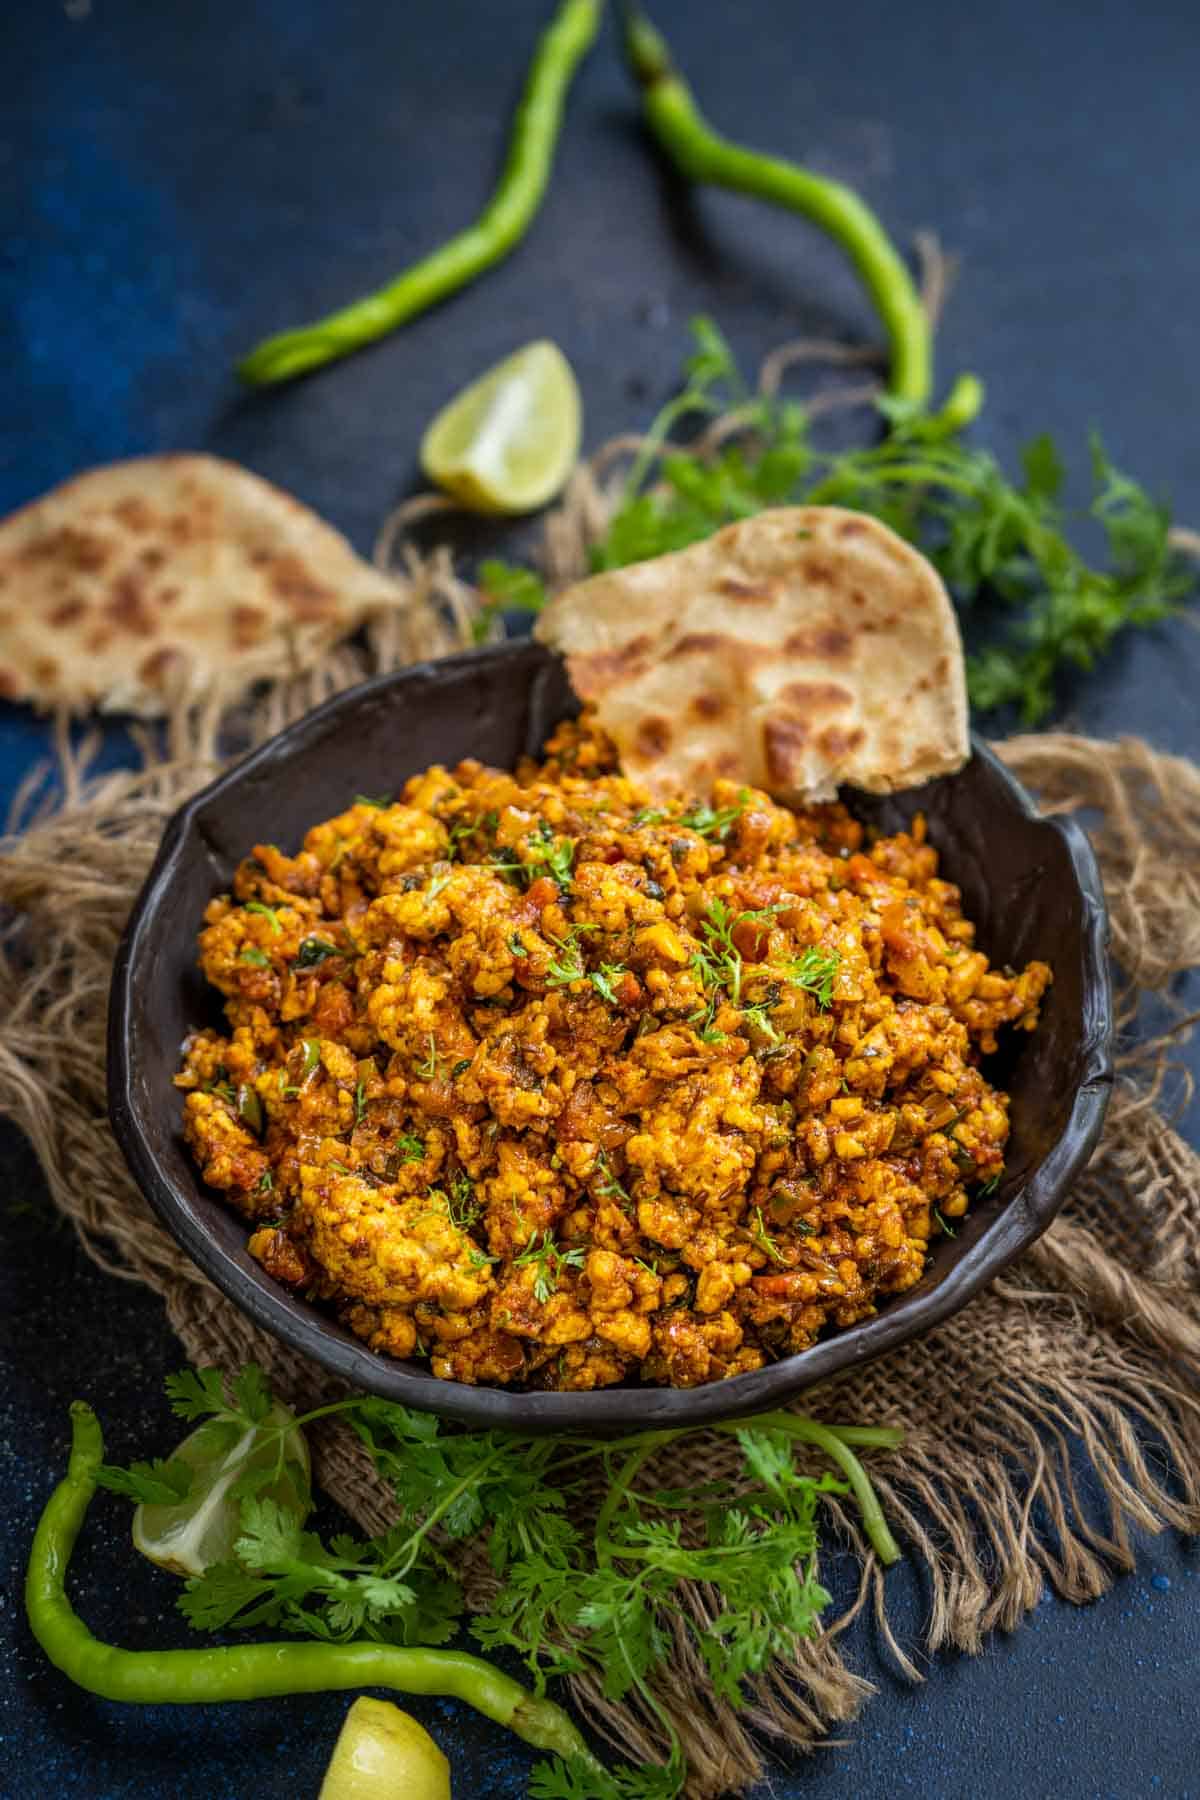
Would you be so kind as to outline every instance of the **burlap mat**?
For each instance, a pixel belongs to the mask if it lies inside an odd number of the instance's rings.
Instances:
[[[804,1411],[829,1419],[905,1426],[904,1448],[869,1464],[893,1528],[921,1569],[930,1607],[920,1645],[899,1645],[887,1622],[884,1581],[852,1523],[831,1501],[828,1525],[859,1553],[862,1577],[855,1605],[798,1659],[761,1680],[739,1713],[718,1700],[686,1633],[655,1690],[691,1765],[687,1794],[699,1800],[745,1789],[763,1774],[763,1746],[804,1747],[856,1710],[873,1689],[842,1657],[838,1634],[861,1608],[873,1604],[883,1642],[906,1674],[921,1678],[913,1656],[945,1646],[978,1651],[990,1629],[1015,1627],[1048,1583],[1073,1602],[1096,1598],[1133,1559],[1132,1530],[1200,1530],[1200,1160],[1170,1123],[1189,1091],[1171,1067],[1171,1050],[1189,1026],[1171,992],[1200,961],[1200,768],[1135,741],[1108,743],[1049,733],[995,746],[1048,809],[1079,811],[1092,831],[1108,895],[1120,989],[1118,1075],[1101,1145],[1054,1226],[1023,1260],[948,1325],[883,1360],[801,1397]],[[293,1405],[310,1408],[339,1391],[320,1369],[257,1332],[196,1270],[160,1227],[131,1181],[107,1127],[104,1048],[108,986],[118,938],[170,812],[218,771],[216,744],[252,743],[353,680],[471,640],[482,596],[458,575],[445,546],[421,556],[404,535],[414,523],[452,508],[445,498],[422,496],[399,507],[381,531],[376,558],[396,579],[397,614],[374,622],[366,646],[343,648],[231,718],[216,693],[205,714],[173,719],[141,771],[87,777],[88,754],[60,736],[61,797],[39,808],[34,783],[16,808],[22,829],[0,845],[0,1105],[34,1144],[55,1205],[71,1220],[88,1255],[116,1276],[152,1287],[191,1361],[231,1369],[254,1358]],[[620,459],[656,451],[650,439],[616,439],[575,471],[563,504],[546,516],[538,559],[552,586],[578,577],[621,495]],[[314,1443],[319,1482],[370,1533],[391,1523],[390,1497],[350,1432],[329,1428]],[[633,1763],[656,1761],[665,1750],[659,1726],[633,1703],[616,1705],[585,1684],[573,1684],[584,1715]],[[784,346],[764,362],[757,388],[769,396],[792,364],[869,362],[872,354],[806,341]],[[727,1439],[700,1434],[669,1449],[681,1484],[737,1455]],[[946,291],[946,260],[923,245],[926,303],[934,319]],[[691,450],[712,455],[747,423],[738,412],[713,421]],[[877,385],[836,388],[807,400],[809,414],[860,403]],[[489,1579],[485,1557],[468,1560],[468,1599],[482,1604]],[[706,1618],[714,1598],[700,1588],[680,1589],[680,1606]],[[1200,555],[1200,535],[1176,529],[1177,547]]]
[[[992,1627],[1012,1628],[1037,1601],[1046,1581],[1071,1601],[1091,1600],[1132,1563],[1131,1530],[1200,1529],[1200,1161],[1169,1122],[1182,1090],[1170,1069],[1170,1049],[1189,1022],[1163,1010],[1180,975],[1200,962],[1200,769],[1131,740],[1113,744],[1053,733],[1012,739],[997,749],[1049,808],[1080,810],[1091,826],[1108,893],[1121,989],[1118,1078],[1100,1149],[1052,1229],[1017,1266],[949,1324],[880,1362],[802,1397],[804,1410],[829,1418],[904,1425],[904,1449],[870,1463],[892,1525],[921,1567],[930,1602],[922,1647],[977,1650]],[[169,813],[215,770],[209,755],[88,779],[80,755],[66,756],[62,802],[2,844],[0,887],[7,922],[0,945],[0,1105],[32,1141],[56,1206],[71,1219],[88,1254],[114,1274],[155,1289],[190,1360],[232,1368],[254,1357],[293,1404],[310,1407],[334,1390],[322,1371],[260,1334],[206,1282],[156,1222],[128,1175],[105,1122],[104,1028],[110,969],[120,931]],[[760,1685],[748,1708],[736,1714],[714,1696],[702,1666],[685,1647],[657,1690],[689,1754],[692,1796],[742,1790],[763,1772],[757,1740],[801,1745],[854,1712],[871,1688],[842,1659],[836,1628]],[[349,1433],[328,1432],[317,1445],[319,1481],[366,1531],[389,1523],[389,1498]],[[653,1720],[583,1692],[576,1696],[631,1761],[649,1761],[661,1751]],[[917,1646],[901,1647],[887,1627],[882,1576],[866,1555],[857,1607],[873,1602],[890,1652],[915,1679]],[[669,1452],[692,1476],[730,1453],[727,1441],[700,1434]],[[702,1616],[711,1597],[696,1591],[680,1598]],[[293,691],[284,712],[313,698]],[[831,1522],[856,1541],[851,1521]]]

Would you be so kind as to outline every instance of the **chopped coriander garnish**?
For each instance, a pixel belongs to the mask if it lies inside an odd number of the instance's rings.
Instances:
[[[632,1197],[613,1172],[606,1152],[602,1149],[597,1152],[595,1164],[599,1177],[596,1182],[596,1192],[603,1197],[619,1199],[625,1207],[632,1206]]]
[[[450,1193],[446,1199],[447,1212],[452,1224],[465,1233],[481,1217],[482,1207],[475,1194],[474,1184],[465,1172],[459,1171],[450,1179]]]
[[[545,1304],[557,1290],[564,1268],[582,1268],[585,1261],[585,1252],[582,1246],[560,1251],[550,1232],[545,1230],[539,1247],[535,1236],[526,1250],[513,1259],[514,1267],[534,1266],[533,1293],[539,1304]]]
[[[559,954],[547,965],[547,986],[565,986],[584,978],[587,972],[584,964],[580,937],[583,932],[593,928],[574,924],[564,938],[555,940]]]
[[[816,946],[810,946],[782,972],[785,979],[813,995],[822,1009],[828,1008],[832,999],[832,985],[840,966],[840,957],[836,952],[825,951]]]
[[[272,967],[271,958],[257,946],[248,945],[243,947],[239,953],[239,960],[255,966],[268,968]]]
[[[786,1259],[769,1233],[765,1222],[761,1206],[754,1208],[754,1224],[747,1227],[752,1240],[774,1260],[779,1263],[785,1263]]]
[[[395,1148],[400,1152],[402,1160],[414,1162],[423,1160],[425,1155],[425,1146],[422,1140],[411,1134],[405,1134],[395,1139]]]
[[[597,970],[592,972],[588,977],[590,983],[598,994],[610,1004],[615,1006],[621,1004],[613,986],[613,980],[627,972],[623,964],[602,962]]]
[[[528,866],[531,873],[541,866],[547,875],[562,888],[567,887],[571,880],[575,849],[575,841],[566,838],[552,842],[545,852]]]
[[[325,940],[309,935],[301,942],[295,961],[295,967],[305,970],[317,967],[330,958],[346,956],[348,953]]]
[[[742,815],[750,801],[749,789],[744,788],[739,791],[737,803],[730,807],[715,810],[705,804],[678,818],[678,823],[702,836],[724,839],[733,825]]]
[[[775,1001],[768,1000],[742,1008],[743,1018],[754,1026],[763,1038],[774,1047],[783,1044],[784,1038],[770,1017],[771,1006],[777,1003],[777,996]]]
[[[934,1218],[942,1232],[947,1236],[951,1238],[955,1238],[957,1234],[955,1230],[946,1220],[939,1208],[935,1207],[932,1209]]]

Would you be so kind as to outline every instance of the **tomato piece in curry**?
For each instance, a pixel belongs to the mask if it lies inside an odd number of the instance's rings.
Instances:
[[[1002,1027],[1032,1030],[1052,972],[1039,962],[1019,972],[991,969],[918,817],[909,832],[871,840],[841,804],[796,811],[722,781],[704,804],[660,803],[618,773],[611,746],[585,719],[557,729],[541,762],[506,773],[468,761],[409,779],[397,801],[364,798],[309,831],[297,855],[259,844],[206,914],[200,966],[224,996],[228,1032],[198,1031],[184,1047],[185,1138],[201,1172],[250,1221],[250,1250],[277,1280],[333,1307],[350,1329],[381,1353],[424,1358],[443,1379],[583,1391],[627,1380],[690,1386],[755,1369],[867,1316],[922,1277],[930,1245],[1003,1170],[1009,1103],[982,1071]]]

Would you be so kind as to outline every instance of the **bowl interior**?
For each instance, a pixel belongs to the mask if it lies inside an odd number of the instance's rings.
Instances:
[[[397,792],[406,777],[437,761],[452,765],[467,755],[504,768],[537,749],[557,720],[578,710],[558,658],[526,641],[504,645],[378,679],[335,699],[276,738],[190,802],[173,821],[127,929],[115,970],[109,1032],[110,1109],[116,1134],[135,1176],[166,1224],[205,1272],[257,1323],[362,1388],[472,1423],[528,1429],[604,1428],[733,1416],[774,1403],[838,1369],[877,1354],[948,1316],[1045,1228],[1098,1133],[1108,1090],[1111,1024],[1102,893],[1089,846],[1075,826],[1041,819],[1004,768],[980,745],[961,773],[891,797],[848,796],[857,816],[887,832],[901,828],[923,810],[945,874],[960,886],[981,945],[995,963],[1047,960],[1055,973],[1037,1032],[1006,1041],[990,1072],[1013,1096],[1006,1177],[993,1195],[976,1200],[954,1239],[940,1239],[922,1283],[868,1319],[762,1371],[691,1391],[622,1387],[588,1395],[510,1393],[438,1381],[420,1365],[378,1357],[325,1314],[275,1284],[245,1250],[246,1227],[197,1177],[180,1136],[181,1097],[172,1084],[184,1038],[196,1025],[221,1022],[220,1004],[195,967],[195,941],[204,908],[256,840],[294,848],[310,825],[343,809],[357,792]]]

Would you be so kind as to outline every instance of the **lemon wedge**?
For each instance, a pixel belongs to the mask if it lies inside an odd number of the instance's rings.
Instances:
[[[317,1800],[451,1800],[450,1770],[446,1757],[420,1723],[393,1704],[367,1696],[354,1700],[342,1726]]]
[[[257,1493],[305,1516],[311,1508],[310,1465],[307,1446],[288,1409],[276,1403],[258,1424],[242,1425],[223,1420],[209,1421],[189,1435],[173,1454],[193,1470],[191,1489],[183,1500],[173,1504],[138,1504],[132,1521],[134,1548],[153,1562],[182,1576],[198,1576],[215,1563],[231,1559],[241,1530],[240,1495],[233,1490],[244,1475],[263,1470],[278,1471]]]
[[[538,340],[516,351],[458,394],[434,419],[421,440],[420,465],[429,478],[471,510],[492,514],[518,514],[533,511],[549,502],[563,487],[578,456],[581,433],[581,399],[574,373],[560,350],[549,340]]]

